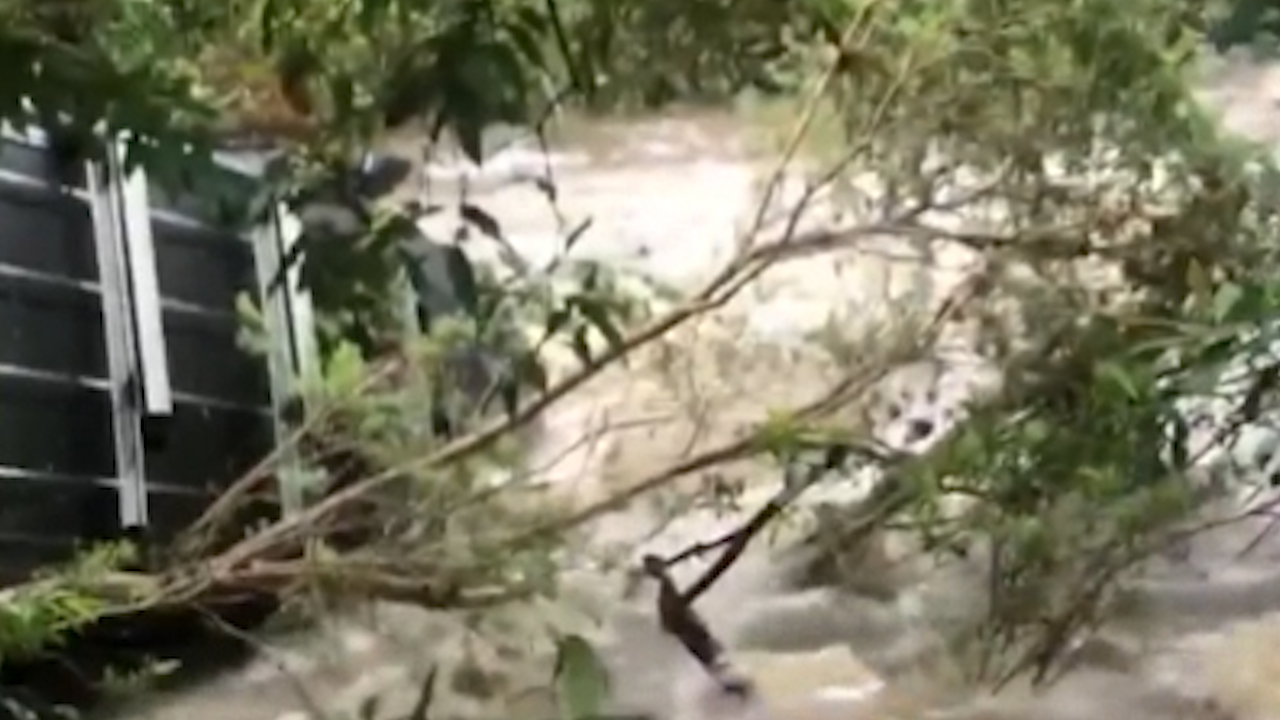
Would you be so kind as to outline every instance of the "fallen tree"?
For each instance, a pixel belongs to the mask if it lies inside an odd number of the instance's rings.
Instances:
[[[1267,337],[1274,231],[1270,167],[1218,134],[1185,85],[1195,41],[1188,11],[1147,0],[1121,8],[1103,0],[1069,5],[1023,0],[1003,6],[845,2],[818,12],[812,40],[784,59],[799,70],[807,93],[754,214],[724,265],[665,309],[639,307],[602,279],[606,269],[560,261],[542,275],[489,273],[460,250],[445,254],[461,311],[437,317],[425,337],[399,336],[389,288],[404,284],[404,242],[425,207],[358,205],[360,223],[302,246],[321,311],[333,318],[321,365],[293,437],[223,495],[150,575],[111,572],[94,581],[43,580],[99,598],[82,618],[306,591],[413,603],[434,608],[479,608],[554,593],[555,553],[573,530],[642,495],[728,462],[765,457],[793,464],[810,455],[884,467],[878,491],[849,511],[833,553],[892,522],[905,525],[936,553],[987,554],[991,593],[975,674],[998,682],[1026,670],[1048,678],[1072,640],[1103,619],[1110,596],[1150,552],[1194,531],[1194,453],[1186,453],[1179,400],[1231,358],[1259,353],[1257,335]],[[888,332],[850,332],[836,379],[812,398],[773,413],[736,440],[677,459],[657,458],[651,471],[615,494],[573,509],[524,499],[519,484],[485,481],[518,454],[521,433],[558,404],[681,329],[720,317],[741,293],[796,258],[844,252],[888,238],[916,247],[962,246],[975,258],[968,280],[895,318]],[[906,457],[878,446],[855,421],[879,378],[956,330],[1001,369],[1006,386],[925,457]],[[290,155],[270,200],[298,203],[387,122],[387,106],[369,110],[356,96],[378,89],[370,70],[386,59],[358,40],[329,72],[308,65],[306,91],[281,83],[320,139]],[[303,472],[319,485],[306,504],[242,535],[241,509]],[[417,107],[435,122],[427,144],[438,143],[449,126],[464,150],[479,156],[477,129],[516,111],[497,100],[489,116]],[[455,353],[478,347],[498,358],[478,397],[457,398]],[[1262,416],[1268,373],[1259,372],[1222,431]],[[500,242],[501,227],[469,205],[466,223]],[[577,359],[570,367],[543,365],[544,352],[559,344]],[[464,410],[443,436],[429,415],[439,407]],[[440,43],[464,30],[416,16]],[[566,294],[547,291],[570,266],[584,270]],[[316,22],[351,31],[370,18],[338,15]],[[782,484],[774,509],[819,479]],[[809,179],[800,197],[782,200],[786,184],[799,173]],[[943,497],[968,497],[963,513],[943,512]],[[335,454],[357,459],[352,472],[324,462]],[[511,328],[530,329],[528,343],[506,344]],[[751,539],[746,531],[724,542],[731,549]],[[303,38],[313,26],[274,29]],[[821,132],[822,153],[803,157]]]

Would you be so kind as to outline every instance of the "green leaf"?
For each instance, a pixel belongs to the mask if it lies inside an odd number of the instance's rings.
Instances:
[[[254,6],[254,12],[256,16],[256,22],[262,48],[267,54],[271,54],[276,48],[277,40],[277,26],[279,9],[277,0],[261,0]]]
[[[532,352],[519,354],[515,364],[516,377],[520,384],[533,387],[544,392],[548,386],[548,378],[545,369],[536,354]]]
[[[592,355],[589,343],[587,337],[587,327],[580,326],[574,329],[571,340],[571,344],[573,351],[580,362],[584,365],[590,365],[592,362]]]
[[[566,326],[573,313],[572,306],[569,307],[559,308],[549,314],[545,328],[545,335],[549,338],[553,336]]]
[[[758,447],[763,451],[780,458],[784,458],[794,453],[797,449],[802,430],[792,413],[770,409],[765,420],[756,430],[754,437]]]
[[[366,370],[360,350],[354,343],[342,342],[329,355],[324,366],[324,377],[325,387],[339,397],[345,396],[355,391],[364,379]]]
[[[388,0],[360,0],[357,20],[362,31],[366,34],[371,36],[378,31],[380,22],[385,18],[389,5]]]
[[[1126,394],[1129,399],[1139,399],[1140,393],[1138,387],[1129,371],[1117,363],[1109,361],[1099,363],[1096,374],[1112,383]]]
[[[1187,275],[1186,279],[1187,285],[1193,295],[1198,298],[1203,298],[1209,295],[1211,288],[1211,281],[1207,272],[1202,264],[1194,260],[1189,263],[1187,270]]]
[[[501,240],[503,236],[499,223],[483,209],[471,204],[463,203],[459,210],[461,217],[469,224],[491,239]]]
[[[1212,318],[1218,322],[1224,322],[1231,316],[1233,311],[1244,297],[1245,293],[1240,284],[1229,282],[1220,286],[1215,293],[1213,299]]]
[[[519,404],[521,385],[518,378],[514,376],[506,376],[499,381],[498,390],[498,396],[502,404],[504,412],[509,416],[514,416],[519,408]]]
[[[582,290],[589,292],[596,290],[600,285],[601,268],[597,262],[592,261],[583,263],[579,266],[582,268],[581,285]]]
[[[1188,444],[1190,431],[1187,423],[1184,418],[1175,414],[1172,420],[1172,431],[1169,439],[1170,451],[1170,463],[1175,470],[1185,470],[1189,464],[1190,456]]]
[[[606,340],[612,349],[617,350],[623,348],[624,340],[617,326],[614,322],[604,304],[590,298],[578,297],[576,305],[581,314],[591,325],[597,329]]]
[[[593,218],[587,217],[572,229],[567,235],[564,243],[563,252],[567,253],[573,249],[593,223]]]
[[[454,126],[454,130],[457,136],[459,144],[467,158],[478,165],[483,162],[483,128],[479,123],[469,122],[463,122]]]
[[[478,286],[474,270],[469,259],[461,249],[454,246],[448,246],[445,251],[446,271],[456,297],[463,309],[470,314],[474,315],[478,305]]]
[[[507,24],[505,28],[515,46],[523,57],[523,61],[530,66],[541,66],[544,61],[542,45],[542,38],[546,31],[546,22],[531,8],[522,8],[515,21]]]
[[[560,707],[562,720],[582,720],[599,717],[604,709],[610,685],[607,669],[589,642],[579,635],[568,635],[561,638],[557,644],[557,656],[555,668],[557,699]]]

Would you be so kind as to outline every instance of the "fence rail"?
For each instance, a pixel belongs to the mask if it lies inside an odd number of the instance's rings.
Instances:
[[[6,131],[0,138],[0,582],[14,582],[46,563],[67,559],[79,543],[121,536],[127,529],[146,527],[150,536],[164,538],[197,516],[219,491],[257,461],[279,437],[278,417],[296,367],[294,309],[305,301],[280,292],[266,302],[269,327],[281,340],[279,351],[267,359],[251,355],[237,344],[236,296],[244,293],[259,301],[284,249],[279,221],[268,228],[250,228],[229,220],[242,212],[217,212],[203,188],[160,188],[139,171],[127,177],[114,157],[102,165],[65,155],[40,134]],[[253,178],[228,169],[217,186],[252,191]]]

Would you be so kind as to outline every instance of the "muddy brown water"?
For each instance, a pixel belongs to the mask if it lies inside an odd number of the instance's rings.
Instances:
[[[942,657],[935,625],[949,613],[964,615],[976,602],[962,572],[936,573],[892,602],[829,588],[794,589],[789,583],[795,557],[766,551],[753,555],[702,603],[706,617],[740,652],[805,652],[841,645],[891,684],[883,702],[786,706],[785,717],[1025,719],[1093,720],[1108,716],[1139,720],[1280,720],[1280,544],[1236,560],[1233,554],[1256,528],[1240,527],[1202,539],[1192,552],[1194,565],[1165,568],[1149,580],[1131,615],[1103,634],[1104,643],[1046,695],[1018,689],[993,700],[962,692]],[[154,697],[121,716],[162,720],[295,720],[356,714],[366,696],[382,695],[384,708],[406,708],[427,668],[438,662],[488,668],[491,678],[455,671],[440,689],[441,717],[551,717],[548,665],[515,660],[532,655],[549,658],[546,628],[593,634],[613,670],[615,709],[681,720],[712,720],[706,708],[682,706],[685,689],[699,679],[699,670],[657,629],[644,591],[631,601],[619,601],[623,580],[587,565],[574,571],[568,585],[573,607],[513,607],[484,633],[454,615],[383,606],[333,619],[318,631],[272,635],[255,661],[225,671],[196,688]],[[550,213],[538,193],[519,183],[479,188],[519,244],[531,253],[546,252],[547,239],[587,215],[597,220],[587,250],[616,261],[643,265],[678,285],[693,283],[723,253],[748,203],[757,163],[739,157],[749,138],[726,116],[689,114],[562,132],[568,160],[558,171],[569,221]],[[719,326],[722,341],[695,343],[704,357],[674,347],[663,370],[627,383],[604,384],[549,419],[567,436],[598,423],[634,423],[612,441],[571,453],[550,471],[564,482],[590,480],[576,491],[583,499],[642,477],[658,464],[731,436],[766,407],[808,392],[820,392],[832,368],[773,336]],[[1205,98],[1221,110],[1227,127],[1265,142],[1280,139],[1280,71],[1232,57],[1213,69]],[[671,549],[724,532],[737,521],[705,510],[668,527],[645,548]],[[650,533],[659,511],[640,503],[601,522],[599,539],[633,539]],[[744,463],[724,471],[748,480],[774,470]],[[794,284],[769,299],[774,312],[799,296]],[[922,698],[950,699],[939,712],[928,712]],[[787,686],[790,672],[773,665],[771,680]],[[892,267],[869,271],[860,278],[893,276]],[[795,682],[811,680],[815,672],[801,669]],[[748,720],[730,711],[723,720]]]

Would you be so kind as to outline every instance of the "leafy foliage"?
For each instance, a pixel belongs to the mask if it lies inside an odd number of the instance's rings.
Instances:
[[[590,643],[580,636],[570,635],[561,638],[558,644],[556,674],[559,685],[559,699],[562,706],[562,717],[566,720],[580,720],[599,716],[605,707],[609,683],[606,669]]]
[[[556,534],[591,515],[558,517],[494,491],[523,430],[550,404],[680,323],[720,306],[782,256],[873,235],[965,245],[981,259],[981,290],[962,304],[983,323],[979,338],[1007,376],[1007,389],[932,455],[887,474],[902,498],[890,509],[939,554],[986,554],[992,594],[983,647],[1016,654],[994,673],[1050,668],[1070,637],[1098,622],[1114,585],[1195,509],[1190,454],[1162,448],[1181,419],[1180,398],[1245,355],[1271,352],[1276,267],[1274,173],[1247,148],[1225,141],[1189,95],[1187,80],[1210,6],[1149,0],[894,2],[875,0],[535,2],[531,0],[368,0],[334,3],[270,0],[218,3],[106,0],[92,4],[12,2],[0,7],[0,47],[14,60],[0,85],[0,118],[37,122],[83,140],[129,130],[135,159],[176,174],[231,138],[289,149],[273,167],[259,213],[282,202],[303,219],[304,232],[290,261],[319,307],[324,354],[321,374],[308,380],[301,466],[289,470],[317,487],[306,508],[223,550],[215,577],[176,574],[164,591],[179,597],[215,586],[291,585],[302,574],[329,588],[412,600],[433,607],[475,606],[553,589]],[[810,89],[844,131],[817,173],[861,222],[814,238],[783,228],[780,240],[760,240],[761,221],[719,275],[669,312],[655,317],[605,267],[568,260],[504,273],[474,264],[452,239],[424,236],[417,221],[441,208],[397,205],[352,172],[384,133],[418,125],[429,152],[451,141],[475,162],[485,159],[485,130],[498,123],[535,124],[558,106],[566,86],[595,110],[727,97],[749,86],[776,92]],[[0,649],[33,647],[52,629],[94,612],[52,595],[0,619]],[[812,429],[770,423],[721,459],[778,448]],[[503,229],[480,207],[458,207],[466,232],[501,242]],[[592,714],[599,699],[565,669],[566,714]],[[559,344],[576,360],[569,371],[546,366],[545,352]],[[588,662],[576,639],[564,647],[566,669]],[[231,516],[221,505],[193,529],[193,537]],[[943,509],[948,494],[971,500],[958,516]],[[283,470],[272,466],[236,487],[238,493]],[[776,415],[801,426],[814,414],[783,409]],[[698,465],[655,471],[651,487]],[[798,115],[803,136],[816,103]]]
[[[1269,164],[1243,145],[1218,136],[1211,121],[1193,101],[1187,87],[1205,7],[1167,3],[1051,5],[1032,1],[1010,3],[848,3],[840,8],[848,29],[826,87],[846,137],[828,161],[849,202],[870,217],[906,218],[897,231],[904,242],[921,237],[970,247],[982,257],[977,296],[961,300],[1005,374],[1006,389],[991,405],[978,407],[966,427],[920,462],[889,470],[888,484],[905,492],[886,512],[915,529],[927,549],[980,559],[989,574],[989,613],[980,635],[985,656],[974,673],[998,681],[1028,669],[1049,676],[1072,637],[1097,625],[1112,591],[1153,551],[1181,534],[1198,503],[1195,457],[1169,449],[1170,428],[1181,423],[1189,379],[1239,361],[1241,354],[1270,352],[1275,214]],[[1222,324],[1232,314],[1251,318],[1242,325]],[[869,167],[879,185],[866,182]]]
[[[92,590],[102,579],[133,558],[134,550],[129,544],[105,543],[87,551],[66,567],[52,569],[45,580],[6,592],[0,603],[0,662],[26,659],[63,642],[67,636],[97,619],[107,607],[107,603]]]

